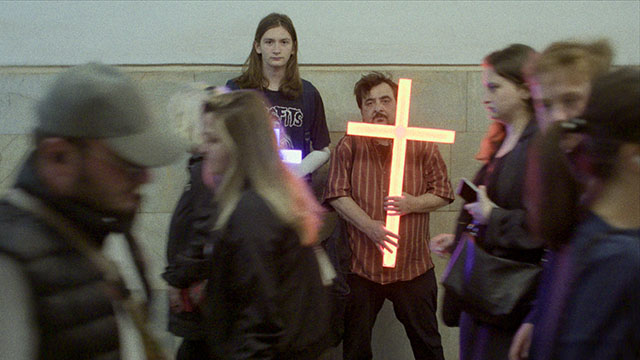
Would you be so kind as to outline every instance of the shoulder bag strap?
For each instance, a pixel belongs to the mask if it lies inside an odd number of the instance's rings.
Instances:
[[[147,313],[143,305],[129,296],[121,276],[116,266],[100,252],[97,247],[91,245],[89,235],[75,226],[66,218],[56,211],[47,206],[38,199],[19,189],[12,189],[5,195],[5,200],[17,207],[33,214],[55,229],[75,248],[89,259],[103,275],[107,284],[116,291],[110,291],[109,295],[117,306],[121,306],[131,318],[142,339],[147,357],[147,359],[160,360],[168,359],[159,343],[148,327]]]

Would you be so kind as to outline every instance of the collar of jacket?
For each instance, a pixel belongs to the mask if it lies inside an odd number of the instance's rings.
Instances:
[[[97,210],[74,199],[54,196],[44,185],[41,180],[37,175],[35,167],[35,152],[32,152],[18,174],[17,180],[14,187],[21,189],[36,197],[59,212],[83,230],[91,235],[96,241],[97,245],[102,245],[105,238],[110,232],[119,233],[129,232],[132,224],[133,218],[126,218],[118,217]]]

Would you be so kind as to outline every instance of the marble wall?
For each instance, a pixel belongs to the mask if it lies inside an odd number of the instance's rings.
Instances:
[[[489,123],[482,105],[481,67],[475,66],[302,66],[301,75],[313,83],[322,95],[333,147],[344,133],[347,121],[360,121],[360,115],[353,93],[353,86],[363,73],[374,70],[390,73],[394,78],[401,77],[413,79],[411,107],[409,125],[415,126],[451,129],[456,131],[456,142],[451,145],[439,145],[453,185],[462,177],[471,177],[480,165],[473,157],[478,148],[482,136]],[[19,167],[31,147],[29,132],[35,122],[34,107],[62,67],[0,67],[0,194],[7,190],[12,184]],[[186,181],[185,161],[154,171],[154,181],[143,190],[146,197],[138,218],[135,230],[146,251],[153,287],[160,292],[166,288],[160,275],[165,265],[164,253],[168,226],[171,213]],[[186,82],[201,81],[214,85],[223,85],[228,79],[238,75],[241,67],[233,66],[131,66],[121,68],[132,75],[146,95],[155,114],[164,120],[164,111],[168,98]],[[391,306],[387,303],[380,314],[374,333],[375,359],[412,359],[410,347],[402,326],[395,318]],[[461,202],[457,201],[433,213],[431,217],[431,235],[452,231]],[[131,275],[133,266],[122,246],[122,238],[112,237],[105,251],[119,263],[124,273]],[[447,359],[457,359],[457,330],[440,325]],[[327,168],[326,164],[317,175],[316,191],[320,190]],[[438,278],[446,264],[446,260],[434,258]],[[165,309],[159,309],[158,331],[163,332],[162,317]],[[139,287],[139,281],[133,276],[128,276],[132,287]]]

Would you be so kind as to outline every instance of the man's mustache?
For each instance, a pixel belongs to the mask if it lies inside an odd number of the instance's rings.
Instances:
[[[380,117],[381,117],[388,120],[388,116],[385,113],[381,112],[374,112],[373,117],[374,119]]]

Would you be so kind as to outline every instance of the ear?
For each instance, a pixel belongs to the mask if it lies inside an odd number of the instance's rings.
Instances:
[[[261,50],[258,42],[256,41],[254,41],[254,48],[257,54],[261,54]]]
[[[38,152],[36,165],[38,174],[40,178],[53,194],[65,196],[69,196],[73,193],[76,181],[80,172],[82,160],[81,154],[77,146],[62,138],[46,138],[39,143],[37,152]]]
[[[528,83],[525,82],[525,83],[519,86],[518,87],[519,94],[521,99],[528,101],[532,97],[530,88]]]

